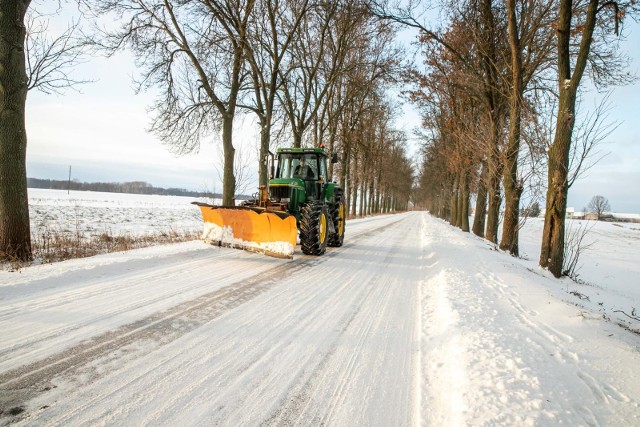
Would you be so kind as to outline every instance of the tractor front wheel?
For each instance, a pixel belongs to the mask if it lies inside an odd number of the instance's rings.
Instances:
[[[306,204],[302,207],[300,223],[300,243],[303,253],[309,255],[321,255],[325,253],[328,240],[328,221],[331,221],[326,207],[324,203],[318,201],[314,201]]]

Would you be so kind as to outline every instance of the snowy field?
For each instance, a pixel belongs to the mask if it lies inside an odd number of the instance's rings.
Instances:
[[[640,223],[615,223],[592,221],[568,220],[567,225],[568,230],[576,230],[580,227],[588,230],[583,243],[589,247],[580,256],[578,264],[579,284],[564,278],[560,283],[570,299],[577,304],[583,305],[593,312],[600,313],[627,325],[640,333],[640,322],[632,320],[623,313],[630,314],[636,309],[635,317],[640,319]],[[520,233],[521,256],[531,260],[530,268],[535,269],[539,259],[541,238],[544,221],[540,218],[528,220]],[[584,297],[580,298],[570,292],[576,292]]]
[[[348,221],[343,248],[330,248],[323,257],[304,256],[297,247],[293,260],[286,261],[194,241],[35,266],[16,272],[0,271],[0,424],[62,426],[109,425],[202,425],[461,426],[470,425],[493,426],[631,426],[640,425],[640,335],[628,331],[640,326],[623,314],[640,307],[640,224],[596,223],[588,236],[593,244],[582,256],[581,285],[567,279],[558,280],[537,267],[542,220],[529,220],[521,233],[521,260],[495,250],[495,246],[419,211]],[[153,203],[144,196],[117,196],[120,211],[146,206],[154,215],[137,215],[124,225],[144,231],[145,218],[164,217],[163,224],[202,226],[197,208],[178,198],[161,198]],[[111,209],[115,202],[94,193],[92,202],[67,201],[68,209],[98,216],[99,202]],[[42,202],[58,207],[58,218],[71,218],[57,201]],[[84,204],[95,203],[92,209],[77,210]],[[101,217],[117,218],[113,211]]]
[[[127,233],[133,235],[180,230],[194,230],[202,228],[202,220],[199,208],[190,204],[193,201],[206,201],[202,199],[174,196],[121,194],[96,192],[78,191],[51,190],[29,188],[30,217],[32,232],[37,233],[46,230],[93,235],[107,232],[111,234],[122,234]]]

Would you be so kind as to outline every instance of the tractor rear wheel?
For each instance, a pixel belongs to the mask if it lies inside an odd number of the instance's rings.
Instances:
[[[337,192],[336,197],[337,201],[332,209],[331,215],[334,226],[335,232],[329,236],[328,246],[333,247],[338,247],[342,246],[344,238],[346,216],[345,211],[346,213],[344,201],[341,192]]]
[[[319,201],[314,201],[306,204],[302,207],[300,223],[300,243],[303,253],[309,255],[321,255],[325,253],[328,241],[328,222],[330,218],[325,204]]]

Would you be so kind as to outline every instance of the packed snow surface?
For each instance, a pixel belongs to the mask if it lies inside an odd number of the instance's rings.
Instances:
[[[303,256],[298,247],[292,260],[281,260],[243,251],[216,247],[197,241],[30,267],[17,272],[0,271],[0,420],[1,424],[63,426],[108,425],[331,425],[342,426],[583,425],[640,426],[640,336],[620,327],[609,304],[629,312],[638,305],[637,282],[626,282],[638,272],[638,244],[625,246],[626,238],[637,240],[640,231],[631,228],[612,238],[605,228],[598,237],[602,248],[623,247],[624,257],[589,255],[600,261],[595,278],[609,278],[593,285],[558,280],[536,267],[533,238],[523,237],[523,252],[530,252],[530,260],[513,258],[481,239],[455,229],[422,211],[347,222],[344,247],[330,249],[321,257]],[[591,292],[590,306],[570,292],[577,289],[581,295]]]

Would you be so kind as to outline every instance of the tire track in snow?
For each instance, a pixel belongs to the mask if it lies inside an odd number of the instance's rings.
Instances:
[[[238,349],[237,336],[247,337],[249,333],[246,329],[251,327],[264,310],[254,309],[257,315],[240,323],[233,323],[234,328],[227,330],[222,338],[214,339],[210,336],[198,334],[198,339],[190,342],[187,348],[180,347],[180,352],[189,355],[186,363],[176,361],[169,348],[162,351],[169,354],[151,366],[143,359],[128,367],[118,375],[121,379],[111,382],[116,384],[116,388],[109,388],[109,380],[106,386],[98,387],[99,393],[90,399],[81,398],[82,404],[65,409],[62,416],[56,420],[55,424],[64,425],[72,424],[89,425],[99,424],[104,414],[98,414],[93,418],[82,418],[85,412],[91,414],[91,408],[107,401],[110,408],[122,397],[123,390],[135,388],[142,390],[154,390],[149,395],[134,393],[134,401],[127,400],[114,405],[121,411],[125,411],[154,399],[159,385],[146,386],[149,377],[156,376],[159,383],[172,385],[181,381],[181,375],[185,372],[199,372],[198,377],[180,390],[172,390],[170,399],[154,412],[176,414],[188,412],[192,416],[199,408],[191,402],[207,401],[207,405],[218,408],[216,415],[221,416],[225,411],[226,404],[224,400],[229,394],[238,396],[234,390],[251,378],[260,379],[266,373],[256,371],[259,366],[268,365],[279,359],[281,354],[286,354],[291,343],[279,334],[274,337],[269,331],[275,329],[286,329],[288,334],[299,334],[318,318],[306,316],[303,321],[292,326],[285,324],[288,318],[277,318],[281,325],[272,325],[256,340],[251,340],[251,345],[243,349]],[[306,296],[302,302],[293,306],[287,305],[291,312],[307,312],[303,306],[314,306]],[[150,424],[167,423],[154,417],[161,416],[155,413],[145,417],[145,422]],[[253,399],[252,395],[234,397],[234,403],[240,405],[244,401]],[[211,354],[199,354],[201,347],[206,347],[208,343],[216,343],[211,349]],[[342,297],[342,292],[337,292],[331,305],[338,306],[336,302]],[[185,421],[178,419],[174,423],[184,425]],[[211,394],[212,389],[226,391]],[[341,289],[345,289],[352,283],[346,282]],[[240,419],[240,414],[229,419]],[[304,269],[297,274],[306,274]],[[164,373],[168,373],[169,378],[163,377]],[[208,424],[216,424],[209,419]]]
[[[48,391],[55,377],[62,374],[66,377],[75,377],[84,372],[95,360],[106,358],[118,350],[126,349],[141,341],[150,341],[157,345],[165,345],[173,340],[255,297],[275,283],[273,276],[301,267],[299,262],[294,265],[284,265],[244,281],[230,285],[222,289],[179,305],[171,309],[135,322],[94,338],[44,360],[0,374],[0,388],[3,392],[0,398],[0,407],[6,409],[20,405],[31,398],[40,391]],[[90,374],[92,381],[99,373]]]
[[[235,348],[234,353],[243,355],[240,360],[232,359],[226,365],[217,359],[206,364],[215,368],[205,376],[219,379],[206,387],[207,379],[203,379],[199,389],[206,394],[207,390],[216,389],[215,397],[191,396],[181,402],[201,401],[218,409],[206,418],[208,423],[226,425],[254,425],[274,422],[265,420],[254,414],[247,414],[247,410],[260,402],[282,395],[281,401],[288,407],[306,402],[309,395],[308,390],[297,393],[290,390],[300,390],[312,373],[319,370],[312,368],[320,364],[330,350],[325,346],[342,338],[343,324],[350,321],[352,311],[359,309],[368,293],[369,280],[376,273],[366,271],[368,262],[354,270],[344,269],[332,262],[330,269],[332,281],[326,282],[327,272],[322,265],[299,272],[284,281],[297,284],[288,294],[294,298],[289,302],[283,285],[269,293],[270,298],[264,304],[269,306],[267,324],[276,318],[279,324],[275,328],[267,327],[266,330],[275,329],[280,331],[257,341],[251,340],[251,345],[245,349],[249,354]],[[292,415],[299,412],[293,411],[280,418],[279,424],[293,423]],[[299,347],[305,343],[315,349],[304,356],[299,354]],[[345,252],[335,258],[340,264],[345,263],[352,253]],[[236,372],[240,366],[241,374],[228,377],[225,371]],[[283,414],[279,403],[273,407],[276,414]],[[236,336],[248,336],[242,330],[234,329]],[[381,232],[375,246],[382,246],[383,236]],[[255,325],[256,319],[247,320],[247,325]],[[227,338],[217,338],[215,342],[225,342]],[[173,407],[180,408],[181,401],[176,401]],[[242,320],[237,317],[237,311],[233,316],[235,321]],[[281,291],[282,295],[275,296],[276,291]],[[396,227],[389,226],[389,233]],[[259,308],[251,306],[254,311]]]
[[[325,256],[319,258],[302,256],[257,275],[231,284],[220,289],[108,332],[94,337],[70,348],[39,361],[0,373],[0,409],[5,417],[8,409],[23,406],[31,399],[56,387],[54,380],[61,378],[75,386],[95,381],[106,374],[98,365],[109,364],[115,369],[120,358],[132,360],[170,343],[189,332],[253,299],[279,284],[280,278],[294,273],[308,267],[321,264],[346,251],[360,239],[370,236],[403,220],[401,218],[391,223],[385,223],[362,232],[350,233],[350,240],[340,248],[331,249]],[[54,334],[63,333],[57,330]],[[25,417],[22,413],[18,418]]]
[[[210,276],[198,283],[194,282],[190,283],[187,290],[185,286],[171,288],[167,290],[159,291],[157,296],[149,297],[145,284],[162,278],[166,282],[184,275],[184,271],[189,271],[200,268],[211,260],[204,257],[194,261],[188,261],[129,279],[125,276],[115,280],[99,283],[53,296],[47,296],[12,304],[9,308],[2,310],[0,317],[0,322],[9,324],[20,315],[24,316],[25,312],[32,313],[36,316],[41,316],[43,311],[49,311],[53,313],[64,313],[67,306],[77,305],[79,301],[85,301],[86,307],[91,307],[91,311],[86,313],[85,318],[66,325],[41,332],[36,328],[30,327],[20,333],[13,331],[18,337],[6,344],[4,348],[0,350],[0,363],[15,357],[19,351],[90,326],[121,314],[150,307],[159,302],[179,296],[187,291],[191,292],[203,288],[209,288],[211,282],[216,280],[216,276]],[[127,301],[118,300],[114,304],[114,299],[125,290],[129,296]],[[140,287],[145,297],[139,298],[130,290]],[[93,313],[102,313],[97,315]]]
[[[419,263],[419,252],[411,254],[417,258],[413,267],[415,275],[403,275],[397,268],[407,269],[397,262],[410,231],[415,225],[414,219],[407,219],[404,224],[399,224],[389,231],[393,238],[384,240],[385,255],[379,265],[358,279],[357,285],[363,290],[357,305],[340,324],[340,330],[313,369],[296,383],[282,400],[283,404],[262,425],[342,425],[346,422],[355,425],[370,425],[374,424],[399,425],[416,424],[412,403],[415,371],[413,360],[417,356],[411,349],[417,349],[413,310],[417,311],[415,295],[418,289]],[[391,373],[399,376],[396,381],[403,392],[387,392],[386,388],[390,386],[385,377]],[[383,416],[372,411],[371,402],[382,402],[388,403],[388,413]],[[398,310],[409,304],[407,313],[399,325]],[[357,393],[360,405],[353,405],[353,393]],[[372,341],[377,339],[380,347],[372,351]]]
[[[320,377],[325,373],[328,368],[330,359],[335,356],[338,347],[339,339],[344,336],[353,323],[355,318],[361,311],[363,306],[360,303],[355,309],[339,322],[342,326],[330,346],[323,355],[322,359],[318,361],[314,369],[308,374],[303,376],[301,381],[293,386],[290,393],[283,399],[283,403],[261,426],[270,426],[295,425],[303,412],[307,407],[311,399],[310,390],[314,388],[314,383],[318,382]],[[335,407],[337,401],[340,397],[339,391],[345,387],[344,378],[337,388],[331,403],[331,408]],[[362,337],[369,329],[361,330],[360,338],[355,347],[362,348]],[[326,420],[320,419],[316,417],[313,418],[313,424],[321,425],[325,425]],[[367,300],[372,292],[372,288],[368,288],[365,295],[360,296]],[[355,350],[349,362],[350,367],[349,371],[353,369],[353,361],[355,354]]]

